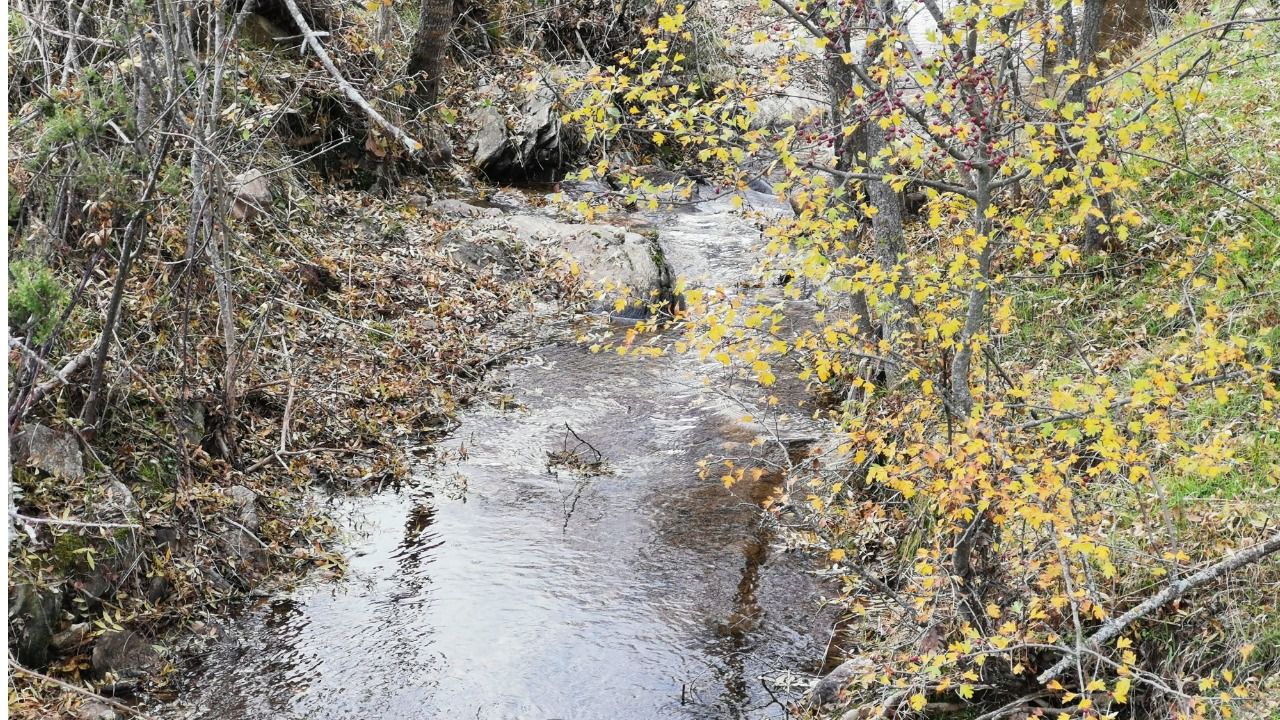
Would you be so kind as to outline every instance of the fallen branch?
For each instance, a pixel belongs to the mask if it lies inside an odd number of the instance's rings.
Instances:
[[[90,522],[70,519],[46,517],[35,517],[22,514],[12,510],[9,517],[25,523],[87,528],[114,528],[141,529],[142,525],[131,523],[97,522]]]
[[[92,343],[55,372],[53,378],[34,387],[21,409],[16,408],[14,414],[19,416],[25,413],[26,409],[34,406],[46,395],[62,385],[71,383],[69,376],[82,368],[93,358],[100,340]],[[11,338],[9,344],[11,348],[17,348],[34,359],[38,359],[38,355],[21,343]],[[38,361],[42,366],[52,370],[44,361]]]
[[[1107,622],[1082,645],[1084,650],[1093,651],[1120,634],[1128,625],[1195,588],[1216,579],[1241,567],[1255,562],[1280,549],[1280,533],[1276,533],[1264,542],[1233,554],[1195,574],[1173,583],[1157,594],[1149,598],[1122,615]],[[1077,651],[1071,650],[1054,665],[1036,678],[1040,684],[1047,684],[1074,663]]]
[[[149,716],[129,706],[79,686],[65,682],[41,673],[26,668],[16,662],[11,655],[9,659],[9,666],[14,671],[40,681],[48,683],[65,690],[107,705],[127,715],[144,720],[149,720]]]
[[[277,451],[270,454],[255,463],[244,470],[243,474],[248,475],[260,469],[273,460],[281,459],[288,456],[305,455],[313,453],[328,452],[353,455],[368,455],[369,451],[357,449],[334,447],[314,447],[309,449],[287,451],[283,452]]]
[[[339,87],[348,98],[365,112],[367,116],[384,131],[398,140],[407,150],[410,155],[415,157],[421,153],[423,145],[399,128],[392,124],[367,102],[359,92],[342,75],[318,39],[325,33],[317,33],[311,29],[295,0],[284,0],[306,44],[310,46]]]

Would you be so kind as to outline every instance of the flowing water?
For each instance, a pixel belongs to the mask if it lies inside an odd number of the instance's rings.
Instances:
[[[709,454],[744,454],[753,435],[739,421],[742,411],[701,388],[696,360],[677,358],[638,360],[588,352],[565,333],[561,341],[529,353],[504,370],[505,394],[501,402],[470,409],[410,487],[339,501],[354,529],[348,578],[276,599],[243,617],[191,675],[176,717],[243,720],[286,718],[752,718],[786,715],[759,678],[788,670],[816,672],[826,649],[833,620],[819,609],[821,591],[808,558],[778,551],[757,505],[774,488],[768,477],[727,490],[713,479],[699,479],[696,463]],[[747,265],[752,229],[724,210],[705,209],[661,217],[663,246],[679,272],[685,263],[692,274],[723,272],[735,280]],[[549,464],[549,454],[569,448],[588,461],[603,457],[605,471],[595,475]]]

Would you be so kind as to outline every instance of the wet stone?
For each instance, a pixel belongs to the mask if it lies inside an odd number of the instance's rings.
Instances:
[[[101,676],[110,673],[123,677],[136,677],[145,676],[159,671],[162,666],[162,660],[156,649],[144,638],[135,632],[126,630],[109,631],[100,637],[95,644],[91,657],[92,669]]]
[[[50,655],[50,645],[54,635],[54,629],[58,623],[62,604],[62,593],[56,589],[39,587],[23,583],[12,587],[10,591],[8,614],[8,624],[10,646],[20,661],[29,666],[39,667],[46,663]]]

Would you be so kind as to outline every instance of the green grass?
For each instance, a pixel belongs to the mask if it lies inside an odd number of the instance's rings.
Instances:
[[[1016,322],[1000,351],[1014,371],[1035,370],[1048,379],[1038,387],[1051,388],[1053,378],[1089,379],[1095,371],[1107,375],[1110,384],[1124,392],[1155,358],[1171,355],[1203,318],[1210,303],[1220,311],[1216,337],[1247,337],[1258,354],[1269,351],[1280,364],[1280,155],[1280,53],[1233,64],[1225,49],[1212,67],[1227,67],[1200,82],[1205,97],[1200,105],[1153,120],[1177,123],[1185,135],[1150,151],[1160,161],[1128,157],[1125,166],[1140,188],[1134,200],[1145,221],[1114,256],[1090,256],[1062,278],[1011,281]],[[1225,431],[1230,433],[1231,463],[1219,474],[1190,472],[1156,462],[1155,479],[1175,507],[1211,504],[1254,510],[1280,507],[1280,423],[1261,409],[1261,390],[1234,387],[1228,403],[1219,403],[1208,386],[1188,394],[1185,406],[1175,410],[1175,438],[1167,452],[1174,456]],[[1196,273],[1210,284],[1204,289],[1188,291],[1187,281],[1176,276],[1170,262],[1196,242],[1202,242],[1207,262]],[[1248,238],[1248,246],[1229,252],[1229,269],[1219,279],[1211,261],[1232,239]],[[1168,318],[1165,307],[1181,304],[1184,310]]]

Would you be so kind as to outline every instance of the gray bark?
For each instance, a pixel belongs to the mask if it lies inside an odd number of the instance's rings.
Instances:
[[[437,101],[454,10],[452,0],[422,0],[419,22],[406,72],[416,79],[419,98],[428,106]]]

